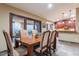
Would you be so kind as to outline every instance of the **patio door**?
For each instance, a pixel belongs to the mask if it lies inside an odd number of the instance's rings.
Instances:
[[[13,16],[12,19],[13,19],[12,22],[12,36],[14,47],[16,43],[16,40],[20,40],[20,30],[23,29],[24,29],[24,18],[20,18],[20,17]]]
[[[41,32],[41,21],[37,21],[37,20],[25,17],[24,16],[16,15],[12,13],[10,15],[10,34],[13,41],[15,41],[17,39],[21,40],[20,39],[20,30],[23,29],[27,30],[28,32],[28,34],[32,34],[32,30],[37,30],[35,31]]]

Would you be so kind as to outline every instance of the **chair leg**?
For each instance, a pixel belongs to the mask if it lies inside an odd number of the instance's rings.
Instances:
[[[47,50],[47,56],[51,55],[51,51],[49,47]]]
[[[48,48],[47,50],[41,53],[41,55],[48,56],[49,53]]]
[[[48,50],[48,54],[51,56],[52,55],[51,52],[51,48],[49,46]]]
[[[55,49],[52,51],[55,52]]]

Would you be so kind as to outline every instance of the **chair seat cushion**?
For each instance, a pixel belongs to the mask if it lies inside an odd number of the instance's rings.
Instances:
[[[40,53],[41,49],[41,47],[39,47],[35,49],[35,53],[36,52]],[[42,52],[46,51],[46,48],[44,48],[43,50],[42,48]]]
[[[21,46],[17,48],[14,49],[19,52],[20,56],[27,55],[27,48],[23,46]]]
[[[13,51],[13,56],[19,56],[19,54],[14,48]]]

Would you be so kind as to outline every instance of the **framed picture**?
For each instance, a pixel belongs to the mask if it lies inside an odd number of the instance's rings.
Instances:
[[[53,30],[53,24],[50,24],[50,29]]]
[[[42,28],[47,28],[47,24],[43,23],[42,24]]]
[[[75,24],[76,20],[72,18],[68,19],[67,19],[55,22],[55,26],[56,30],[61,31],[63,31],[66,32],[64,31],[69,32],[76,32],[76,25]]]

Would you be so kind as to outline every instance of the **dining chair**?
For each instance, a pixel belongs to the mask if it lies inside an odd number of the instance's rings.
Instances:
[[[20,31],[20,37],[21,39],[25,38],[29,36],[28,33],[28,31],[24,29],[23,29],[21,30]]]
[[[29,37],[28,31],[24,29],[20,30],[20,45],[27,47],[26,45],[21,42],[23,40],[27,38],[28,37]]]
[[[49,48],[49,52],[51,56],[51,51],[52,49],[54,53],[56,49],[56,40],[58,33],[56,30],[54,31],[52,31],[50,36],[49,45],[48,44]]]
[[[28,36],[28,31],[23,29],[20,31],[20,40],[27,38],[29,35]]]
[[[37,38],[35,37],[39,36],[41,35],[38,35],[38,31],[36,30],[32,30],[32,37],[33,37]],[[34,46],[34,50],[35,49],[41,46],[39,45],[41,44],[38,44]]]
[[[36,53],[40,53],[38,54],[42,56],[43,55],[47,55],[48,51],[48,46],[50,34],[50,31],[45,31],[42,36],[40,44],[40,47],[36,48],[35,51]]]
[[[4,30],[3,29],[3,33],[6,41],[7,46],[7,50],[8,56],[17,56],[26,55],[27,54],[27,50],[23,48],[22,50],[22,48],[16,49],[14,49],[12,42],[12,40],[9,33]],[[23,52],[24,50],[25,52],[26,53]]]
[[[32,34],[36,34],[37,32],[37,30],[32,30]]]

